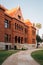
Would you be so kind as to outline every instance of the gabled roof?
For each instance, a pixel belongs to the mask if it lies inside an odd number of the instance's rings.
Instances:
[[[0,5],[0,8],[4,10],[4,11],[7,10],[4,6]]]
[[[25,20],[24,19],[24,23],[28,26],[34,28],[36,31],[36,27],[34,26],[33,25],[29,19]]]
[[[15,7],[17,8],[14,8],[10,10],[5,11],[5,13],[11,16],[12,17],[17,19],[21,21],[24,21],[22,14],[20,7]],[[22,17],[20,18],[20,20],[18,16]]]
[[[32,26],[32,24],[29,19],[25,19],[27,20],[24,20],[24,23],[29,26]]]
[[[15,12],[16,14],[17,8],[12,8],[14,9],[8,10],[4,13],[11,15],[9,16],[13,17],[14,17]],[[14,16],[12,16],[12,15],[13,15]]]

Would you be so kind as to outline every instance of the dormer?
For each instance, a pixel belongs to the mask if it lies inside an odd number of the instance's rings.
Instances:
[[[11,10],[6,11],[6,13],[12,17],[18,19],[16,20],[24,21],[22,14],[20,7],[17,7]]]

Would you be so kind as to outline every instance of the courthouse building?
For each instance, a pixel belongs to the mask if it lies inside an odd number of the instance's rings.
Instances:
[[[12,49],[13,48],[14,49],[19,48],[17,49],[22,49],[23,47],[28,48],[31,46],[31,47],[35,47],[36,45],[36,29],[29,20],[24,20],[23,15],[22,17],[22,13],[20,7],[17,7],[11,10],[6,9],[6,8],[1,5],[0,6],[0,49]]]

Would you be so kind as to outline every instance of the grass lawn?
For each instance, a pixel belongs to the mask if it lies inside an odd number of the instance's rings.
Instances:
[[[12,54],[18,52],[20,50],[11,50],[7,51],[3,50],[4,51],[0,51],[0,65],[1,65],[6,58]]]
[[[43,50],[37,50],[39,51],[32,52],[31,55],[40,65],[43,65]]]

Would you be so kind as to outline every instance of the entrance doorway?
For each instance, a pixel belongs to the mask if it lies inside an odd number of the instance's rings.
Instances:
[[[18,43],[20,43],[20,37],[18,37]]]
[[[5,49],[8,50],[8,45],[5,45]]]
[[[14,49],[17,50],[17,46],[14,46]]]

